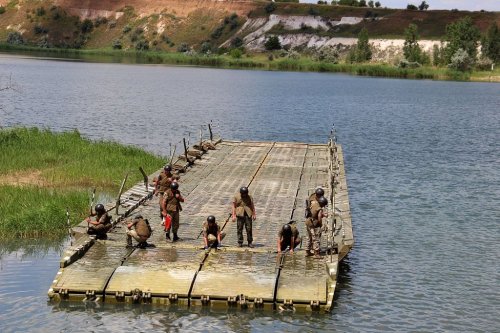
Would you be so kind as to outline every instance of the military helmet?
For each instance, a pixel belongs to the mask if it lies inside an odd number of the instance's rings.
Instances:
[[[172,170],[172,169],[171,165],[166,165],[165,164],[164,169],[166,172],[171,172]]]
[[[95,207],[96,214],[97,213],[103,213],[105,212],[105,208],[103,204],[97,204]]]
[[[180,187],[179,186],[177,182],[172,182],[170,185],[170,189],[175,190],[176,190]]]
[[[288,224],[284,224],[282,228],[282,232],[283,234],[289,236],[287,235],[291,235],[291,230],[292,232],[291,226]]]
[[[324,196],[324,190],[320,187],[318,187],[315,191],[316,196],[320,197]]]
[[[323,207],[327,206],[328,202],[328,200],[323,196],[319,198],[318,201],[319,205],[322,207]]]
[[[240,188],[240,194],[244,195],[248,195],[248,188],[244,186]]]
[[[213,215],[211,215],[207,217],[207,222],[210,223],[215,223],[216,219]]]

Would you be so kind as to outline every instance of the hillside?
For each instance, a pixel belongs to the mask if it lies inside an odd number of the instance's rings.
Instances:
[[[278,35],[282,46],[303,50],[309,48],[320,48],[326,45],[348,47],[356,42],[356,36],[363,27],[367,28],[376,53],[375,60],[380,59],[386,61],[400,52],[404,30],[411,23],[417,24],[424,49],[429,50],[443,38],[446,25],[465,16],[470,16],[483,33],[493,21],[500,25],[500,12],[428,11],[416,11],[286,3],[275,3],[275,8],[270,12],[267,1],[173,0],[127,0],[123,1],[109,0],[100,1],[62,0],[0,0],[0,5],[6,9],[0,16],[0,42],[5,42],[13,32],[17,32],[20,43],[42,47],[77,48],[91,49],[104,48],[168,51],[185,51],[189,50],[218,52],[219,47],[244,46],[247,51],[259,52],[264,50],[263,44],[270,35]]]

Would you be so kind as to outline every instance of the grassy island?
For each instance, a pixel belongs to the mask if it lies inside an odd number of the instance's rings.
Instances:
[[[33,128],[0,129],[0,238],[59,237],[66,233],[66,208],[69,208],[72,223],[77,225],[88,213],[92,188],[96,187],[101,196],[115,196],[125,173],[131,170],[137,170],[140,165],[148,172],[152,172],[160,167],[164,162],[162,158],[134,147],[125,146],[112,142],[92,141],[82,137],[78,131],[59,133]],[[128,184],[138,182],[142,177],[139,172],[130,172]]]

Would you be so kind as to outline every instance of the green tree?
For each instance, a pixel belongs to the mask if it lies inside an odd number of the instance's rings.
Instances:
[[[411,62],[417,62],[422,63],[422,51],[418,43],[419,36],[418,33],[418,27],[414,24],[410,24],[406,30],[405,28],[405,40],[403,48],[403,51],[405,59]]]
[[[417,10],[418,8],[418,7],[412,4],[408,4],[406,9],[409,10]]]
[[[371,48],[369,44],[369,39],[368,32],[366,28],[363,28],[358,35],[358,39],[356,47],[356,61],[359,62],[364,62],[370,60],[372,56],[372,53]]]
[[[483,55],[484,55],[491,59],[493,62],[498,63],[500,62],[500,32],[497,24],[493,23],[489,28],[486,35],[483,37],[482,42],[481,50]]]
[[[374,8],[374,2],[375,1],[371,0],[369,1],[368,2],[368,6],[372,8]]]
[[[422,1],[422,2],[418,7],[419,10],[424,11],[422,10],[427,10],[429,8],[429,4],[426,3],[426,1]]]
[[[276,36],[272,36],[268,38],[264,44],[265,49],[268,50],[278,50],[282,48],[281,44],[278,37]]]
[[[377,8],[381,7],[381,3],[378,1],[375,2],[375,7]]]
[[[451,59],[459,49],[464,50],[472,60],[475,60],[477,55],[477,49],[480,37],[480,31],[473,23],[471,17],[466,17],[458,21],[450,24],[446,26],[446,34],[445,38],[448,43],[445,49],[444,55],[447,64],[451,63]]]

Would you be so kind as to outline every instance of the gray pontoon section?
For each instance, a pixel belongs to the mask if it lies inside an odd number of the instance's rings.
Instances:
[[[154,230],[149,242],[155,244],[157,248],[137,249],[126,249],[126,228],[122,222],[118,222],[105,241],[91,239],[85,233],[86,222],[74,229],[81,236],[75,244],[66,250],[61,261],[61,267],[49,292],[52,299],[84,299],[93,301],[174,304],[185,306],[216,306],[246,308],[267,308],[292,307],[309,310],[327,310],[331,309],[336,282],[338,261],[352,248],[352,232],[342,152],[338,145],[313,145],[294,143],[224,141],[198,159],[181,176],[179,189],[185,198],[181,214],[179,234],[181,241],[176,243],[166,242],[159,211],[158,198],[152,195],[153,186],[139,183],[123,194],[118,215],[114,215],[115,221],[127,220],[124,216],[139,214],[148,219]],[[320,260],[304,257],[308,239],[304,221],[305,199],[319,186],[323,186],[327,198],[335,191],[336,216],[337,222],[335,231],[326,220],[329,229],[325,230],[322,242],[323,251],[327,254]],[[257,219],[253,223],[254,249],[246,247],[246,234],[243,248],[237,247],[236,223],[230,219],[232,199],[241,186],[248,186],[255,200]],[[294,254],[276,254],[277,234],[282,225],[292,219],[296,221],[303,243]],[[204,251],[201,227],[208,215],[214,215],[226,235],[221,250]]]

